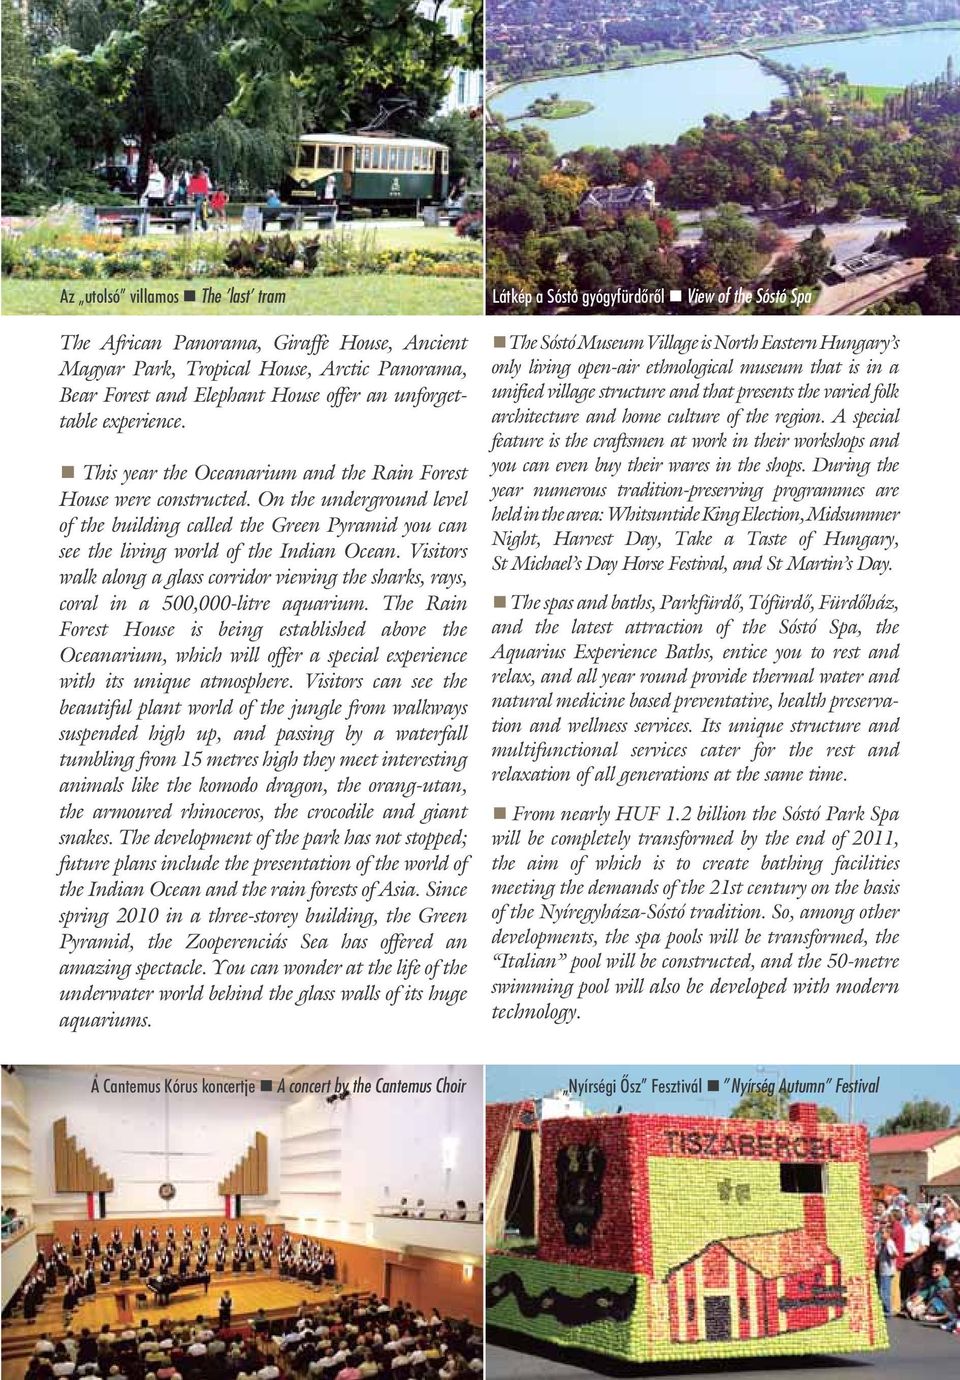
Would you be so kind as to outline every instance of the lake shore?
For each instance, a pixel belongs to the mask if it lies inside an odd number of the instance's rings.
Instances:
[[[729,44],[706,46],[694,52],[683,50],[662,50],[655,53],[640,55],[634,59],[622,59],[601,64],[586,64],[532,72],[524,76],[490,86],[484,99],[488,114],[497,115],[490,102],[515,87],[536,81],[692,61],[705,58],[725,56],[811,44],[847,41],[913,32],[960,30],[960,20],[947,19],[908,25],[884,26],[848,33],[823,32],[801,33],[789,36],[772,36]],[[513,116],[510,121],[524,118]]]

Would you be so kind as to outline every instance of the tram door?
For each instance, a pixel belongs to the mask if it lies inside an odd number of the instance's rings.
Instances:
[[[353,194],[354,172],[354,157],[355,151],[354,146],[343,146],[342,187],[344,196],[350,198]]]
[[[435,149],[434,154],[433,193],[433,198],[435,202],[439,202],[443,200],[444,196],[443,187],[443,149]]]

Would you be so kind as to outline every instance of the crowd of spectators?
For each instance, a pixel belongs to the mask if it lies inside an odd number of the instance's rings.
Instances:
[[[903,1193],[892,1194],[877,1205],[874,1225],[877,1278],[885,1315],[896,1314],[930,1326],[937,1326],[960,1341],[960,1205],[949,1195],[929,1198],[922,1192],[912,1204]]]
[[[442,1317],[436,1308],[426,1314],[403,1302],[393,1305],[375,1294],[338,1300],[327,1305],[302,1302],[295,1316],[269,1318],[263,1310],[243,1321],[233,1322],[227,1293],[228,1307],[221,1298],[217,1318],[198,1315],[192,1323],[165,1320],[153,1325],[145,1319],[137,1326],[70,1329],[57,1341],[45,1333],[36,1344],[25,1373],[25,1380],[71,1380],[89,1377],[107,1380],[374,1380],[389,1375],[392,1380],[480,1380],[482,1369],[482,1334],[469,1321]]]

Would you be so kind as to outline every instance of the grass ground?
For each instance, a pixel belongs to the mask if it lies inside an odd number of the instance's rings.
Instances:
[[[862,103],[864,107],[872,109],[882,109],[886,98],[893,94],[898,94],[904,88],[895,86],[883,86],[856,84],[846,84],[836,88],[831,88],[827,95],[835,92],[843,99],[857,103],[861,98],[862,92]]]
[[[222,314],[387,315],[479,315],[484,307],[482,279],[449,279],[382,274],[360,274],[344,276],[273,280],[174,278],[156,280],[119,278],[75,281],[3,279],[1,303],[4,314],[218,315]],[[362,237],[370,249],[466,249],[471,244],[448,227],[424,227],[419,221],[354,221],[338,228],[346,237]],[[205,243],[232,238],[238,226],[225,231],[198,233],[190,242],[167,231],[125,242],[132,249],[160,248],[184,252],[185,260],[203,258]],[[175,300],[151,301],[149,294],[175,296]],[[195,291],[195,303],[184,301],[184,291]],[[297,239],[317,232],[309,230],[294,234]]]
[[[483,280],[448,280],[396,275],[371,274],[298,280],[179,280],[175,279],[102,282],[4,279],[2,286],[2,311],[8,315],[189,315],[207,317],[223,315],[481,315],[483,308]],[[175,302],[135,303],[129,299],[138,289],[177,296]],[[220,302],[202,300],[205,287],[222,294]],[[198,300],[193,304],[183,302],[184,290],[195,290]],[[118,296],[120,300],[84,301],[87,294],[104,297]],[[230,300],[230,289],[239,296],[251,295],[245,300]]]
[[[594,108],[591,102],[585,100],[572,99],[556,101],[541,112],[540,118],[551,120],[558,120],[580,116],[589,112]]]

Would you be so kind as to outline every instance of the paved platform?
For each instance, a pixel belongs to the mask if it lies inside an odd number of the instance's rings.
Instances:
[[[901,1319],[890,1320],[890,1349],[886,1352],[836,1357],[804,1357],[736,1362],[726,1361],[632,1365],[584,1353],[576,1353],[576,1365],[570,1352],[488,1327],[485,1380],[582,1380],[591,1373],[615,1377],[633,1377],[637,1380],[662,1376],[743,1376],[753,1380],[801,1380],[801,1376],[814,1380],[952,1380],[960,1375],[960,1340],[931,1327]],[[515,1342],[523,1346],[523,1351],[514,1349]],[[509,1340],[510,1350],[502,1344]]]

